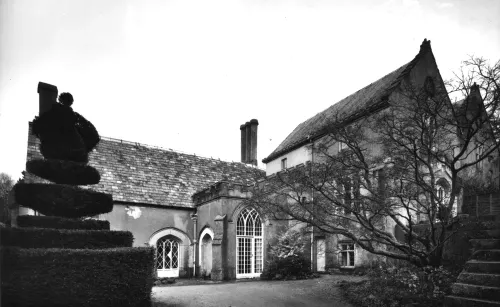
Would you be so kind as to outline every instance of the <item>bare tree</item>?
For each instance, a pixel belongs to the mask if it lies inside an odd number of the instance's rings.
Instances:
[[[8,221],[9,217],[9,213],[7,205],[7,201],[8,195],[12,188],[14,184],[14,182],[12,178],[7,174],[2,172],[1,174],[0,172],[0,221],[1,223],[5,223]]]
[[[2,172],[1,174],[0,172],[0,198],[6,197],[6,196],[10,191],[14,185],[14,182],[10,175],[7,174]]]
[[[498,111],[498,63],[491,68],[484,60],[471,60],[464,63],[477,67],[475,72],[459,76],[452,91],[464,90],[464,100],[452,103],[449,98],[444,83],[428,78],[423,86],[418,87],[410,82],[403,82],[397,94],[389,96],[387,102],[389,107],[354,122],[347,122],[339,116],[333,118],[327,135],[311,143],[311,148],[315,162],[278,173],[260,184],[252,199],[254,204],[277,219],[289,218],[308,223],[325,233],[340,234],[353,241],[362,248],[372,253],[407,261],[419,266],[431,265],[436,267],[441,264],[444,244],[453,233],[446,228],[456,221],[453,216],[465,183],[472,184],[468,174],[483,161],[493,157],[498,159],[498,141],[499,131],[494,125]],[[418,231],[416,226],[420,220],[430,224],[426,231]],[[394,231],[396,224],[405,237],[397,238]]]

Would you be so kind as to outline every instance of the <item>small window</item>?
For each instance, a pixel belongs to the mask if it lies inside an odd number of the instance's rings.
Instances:
[[[354,243],[344,243],[340,244],[341,249],[340,254],[340,266],[342,267],[353,268],[355,265],[355,256]]]
[[[437,192],[438,199],[441,203],[444,200],[445,192],[443,187],[439,186]]]
[[[283,170],[287,169],[287,158],[285,158],[281,160],[281,169]]]
[[[482,145],[478,145],[476,149],[476,161],[478,161],[483,156],[484,152],[484,146]],[[485,160],[481,160],[481,161],[477,163],[477,168],[482,169],[483,167],[483,161]]]
[[[339,146],[338,150],[339,150],[340,153],[341,151],[348,148],[347,144],[346,144],[342,142],[338,142]]]

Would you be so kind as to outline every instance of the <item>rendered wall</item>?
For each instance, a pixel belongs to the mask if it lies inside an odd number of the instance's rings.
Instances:
[[[287,167],[289,168],[304,163],[311,160],[311,154],[309,149],[305,146],[303,146],[279,157],[271,161],[266,164],[266,176],[268,176],[281,171],[281,160],[285,158],[287,159]]]
[[[235,198],[238,196],[235,193],[234,197],[220,197],[200,205],[197,209],[198,219],[198,236],[202,233],[205,228],[210,227],[213,231],[215,227],[214,219],[218,216],[227,215],[226,234],[226,238],[227,240],[225,245],[226,251],[226,258],[224,262],[226,264],[225,273],[225,279],[236,279],[236,231],[237,215],[242,207],[243,198]],[[261,217],[264,237],[263,240],[263,257],[264,265],[267,258],[267,249],[270,237],[274,236],[275,231],[272,223],[266,222],[262,216]],[[200,261],[200,254],[197,257],[197,271],[199,271]],[[243,197],[245,194],[239,194],[239,192],[235,191],[239,196]]]
[[[191,214],[193,210],[139,206],[135,204],[115,204],[112,212],[100,215],[99,218],[109,221],[111,230],[124,230],[132,232],[134,239],[133,246],[146,246],[153,234],[163,229],[169,228],[173,228],[187,235],[191,242],[193,241],[193,222],[191,219]],[[182,253],[182,257],[180,265],[179,276],[184,277],[190,276],[193,265],[193,247],[181,242]]]

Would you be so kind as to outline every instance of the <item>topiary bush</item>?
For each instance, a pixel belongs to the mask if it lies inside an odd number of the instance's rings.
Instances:
[[[84,141],[87,152],[91,151],[96,147],[100,140],[100,137],[96,129],[92,123],[84,118],[83,116],[76,112],[74,112],[75,116],[75,126],[78,132]]]
[[[68,160],[78,162],[88,162],[88,153],[85,142],[75,126],[77,118],[71,107],[65,106],[61,104],[54,104],[50,110],[35,118],[32,125],[32,133],[41,140],[40,151],[45,158],[50,159],[55,159]]]
[[[44,215],[68,217],[73,218],[88,216],[93,216],[99,214],[108,213],[112,211],[113,205],[112,195],[67,185],[42,184],[36,183],[17,183],[14,189],[16,200],[19,204],[33,209]]]
[[[58,184],[82,185],[97,184],[100,180],[100,174],[94,167],[84,164],[71,161],[48,159],[35,159],[33,160],[27,161],[26,166],[27,171],[40,177],[51,181]]]
[[[2,240],[2,246],[13,246],[27,248],[57,248],[80,249],[112,248],[119,247],[132,247],[133,241],[133,236],[131,232],[125,231],[80,230],[66,229],[34,228],[0,228],[0,236]]]
[[[66,218],[50,216],[34,216],[24,215],[22,216],[18,216],[17,219],[18,227],[28,227],[43,228],[66,229],[75,229],[98,230],[110,230],[110,225],[109,221],[104,220],[100,220],[90,219],[85,220]]]
[[[23,307],[27,306],[48,307],[107,307],[111,306],[136,307],[151,307],[151,292],[154,279],[152,273],[154,269],[154,249],[150,247],[138,247],[136,248],[121,248],[97,250],[87,249],[76,250],[72,249],[34,249],[0,248],[2,280],[1,287],[1,306],[12,306]]]

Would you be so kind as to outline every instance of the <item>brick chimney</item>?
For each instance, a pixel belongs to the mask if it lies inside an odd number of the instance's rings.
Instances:
[[[245,149],[246,153],[246,158],[244,162],[245,163],[250,163],[251,159],[251,155],[250,157],[251,151],[251,135],[250,122],[246,122],[245,124],[246,138],[246,145]]]
[[[250,120],[250,127],[251,143],[251,147],[249,151],[250,153],[249,160],[248,162],[256,166],[257,166],[257,133],[258,123],[257,119],[254,119]]]
[[[41,82],[39,82],[37,91],[39,95],[39,115],[51,109],[53,104],[55,104],[57,99],[58,91],[57,87],[53,85]]]
[[[257,135],[258,121],[255,119],[253,119],[240,126],[241,136],[241,163],[252,164],[257,166]]]
[[[247,158],[246,151],[246,124],[242,124],[244,125],[240,125],[241,137],[241,161],[242,163],[246,163]]]

